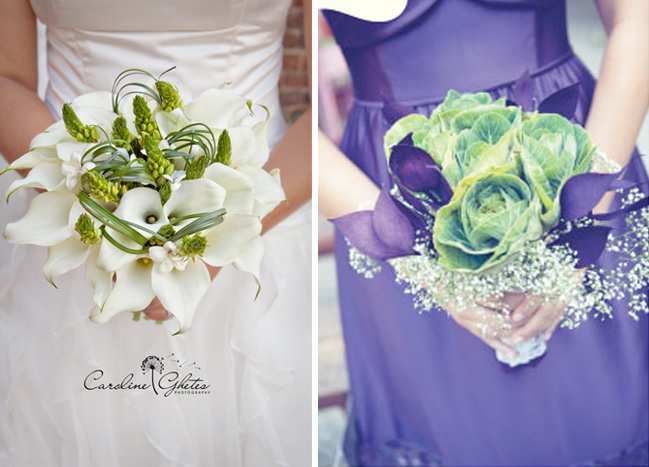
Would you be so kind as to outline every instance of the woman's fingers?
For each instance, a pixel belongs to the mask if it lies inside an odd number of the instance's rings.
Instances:
[[[542,298],[528,295],[514,310],[512,314],[512,321],[515,326],[519,327],[525,325],[539,310],[543,302]]]
[[[511,331],[508,317],[499,313],[489,310],[470,309],[457,312],[459,311],[452,310],[451,315],[458,325],[462,326],[493,349],[508,355],[512,358],[516,358],[517,353],[513,348],[501,341],[502,338],[507,336]]]
[[[512,338],[514,342],[520,342],[550,330],[557,320],[561,318],[561,317],[566,306],[558,302],[549,302],[542,305],[526,323],[512,334]]]
[[[555,320],[545,332],[543,337],[546,342],[549,341],[562,319],[562,316],[558,316]]]
[[[147,308],[142,311],[149,319],[156,321],[164,321],[169,318],[169,314],[162,306],[159,301],[157,297],[156,297]]]

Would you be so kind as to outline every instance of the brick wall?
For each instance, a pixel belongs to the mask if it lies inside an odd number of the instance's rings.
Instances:
[[[295,121],[299,116],[309,105],[309,89],[307,64],[307,57],[304,45],[303,16],[302,0],[294,0],[288,15],[286,32],[284,38],[284,51],[283,68],[279,83],[280,99],[284,116],[289,124]]]

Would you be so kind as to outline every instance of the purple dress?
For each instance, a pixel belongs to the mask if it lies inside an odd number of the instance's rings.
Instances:
[[[344,450],[350,465],[384,466],[399,465],[492,466],[647,465],[649,428],[648,383],[648,318],[632,321],[623,302],[615,307],[616,318],[603,322],[591,320],[573,331],[559,329],[550,341],[548,353],[531,364],[511,369],[497,361],[492,350],[441,311],[419,314],[388,267],[370,281],[357,274],[348,264],[346,244],[337,236],[340,301],[351,385],[352,405]],[[532,76],[536,98],[540,100],[559,89],[580,82],[582,91],[574,120],[584,123],[596,82],[572,51],[566,36],[565,1],[543,0],[411,0],[404,14],[389,23],[369,23],[334,12],[325,13],[347,60],[353,80],[355,98],[341,148],[379,187],[389,182],[382,140],[391,120],[385,100],[427,115],[441,102],[450,88],[463,92],[488,90],[493,96],[513,98],[513,84],[527,69]],[[647,175],[639,162],[630,167],[636,180],[647,181]]]

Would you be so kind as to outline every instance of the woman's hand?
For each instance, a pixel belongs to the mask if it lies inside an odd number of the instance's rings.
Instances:
[[[518,293],[507,293],[501,300],[493,301],[464,310],[459,310],[451,306],[445,308],[456,322],[494,349],[509,355],[514,359],[517,355],[515,349],[502,340],[506,339],[513,344],[515,344],[542,334],[545,341],[549,340],[559,324],[566,309],[566,304],[557,300],[546,300],[542,297]],[[510,315],[503,313],[505,309],[513,310]]]
[[[546,300],[542,297],[528,295],[524,299],[514,310],[512,314],[512,322],[515,328],[510,337],[513,343],[517,343],[536,336],[542,334],[545,341],[549,340],[560,322],[566,309],[565,303],[557,300]]]
[[[151,303],[143,312],[149,319],[159,322],[167,320],[170,316],[168,312],[164,308],[159,301],[156,296]]]
[[[504,343],[501,339],[510,335],[512,331],[508,329],[512,324],[510,318],[496,310],[489,308],[477,306],[468,309],[460,310],[452,306],[447,306],[445,309],[455,321],[458,324],[466,329],[493,349],[508,355],[512,358],[517,358],[517,352],[510,346]]]

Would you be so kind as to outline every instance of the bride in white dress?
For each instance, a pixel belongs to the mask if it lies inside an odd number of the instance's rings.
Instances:
[[[264,237],[267,249],[261,270],[262,292],[255,302],[256,285],[251,278],[229,266],[220,271],[196,313],[191,331],[172,338],[177,326],[172,319],[159,326],[148,320],[133,321],[131,313],[122,313],[105,325],[94,324],[87,318],[93,303],[82,267],[60,278],[55,289],[39,273],[47,255],[44,247],[11,246],[0,240],[0,465],[120,466],[125,465],[305,466],[311,463],[311,353],[310,206],[299,208],[310,195],[310,112],[305,113],[288,132],[280,110],[277,85],[282,63],[282,37],[291,0],[197,0],[190,2],[135,0],[25,0],[0,2],[0,145],[0,150],[9,161],[26,152],[30,139],[58,118],[63,103],[92,90],[109,90],[116,75],[127,68],[141,68],[156,74],[177,65],[167,80],[184,82],[196,98],[207,88],[230,81],[233,91],[271,109],[269,141],[274,148],[267,168],[280,167],[289,202],[264,220],[265,228],[277,223]],[[190,389],[169,396],[129,386],[129,382],[140,385],[163,373],[202,380],[203,390]],[[46,24],[49,83],[44,106],[36,95],[36,17]],[[21,216],[35,192],[29,188],[13,194],[10,204],[0,207],[0,228]],[[147,356],[157,356],[162,364],[150,370],[139,367]],[[4,174],[0,181],[4,189],[16,174]]]

